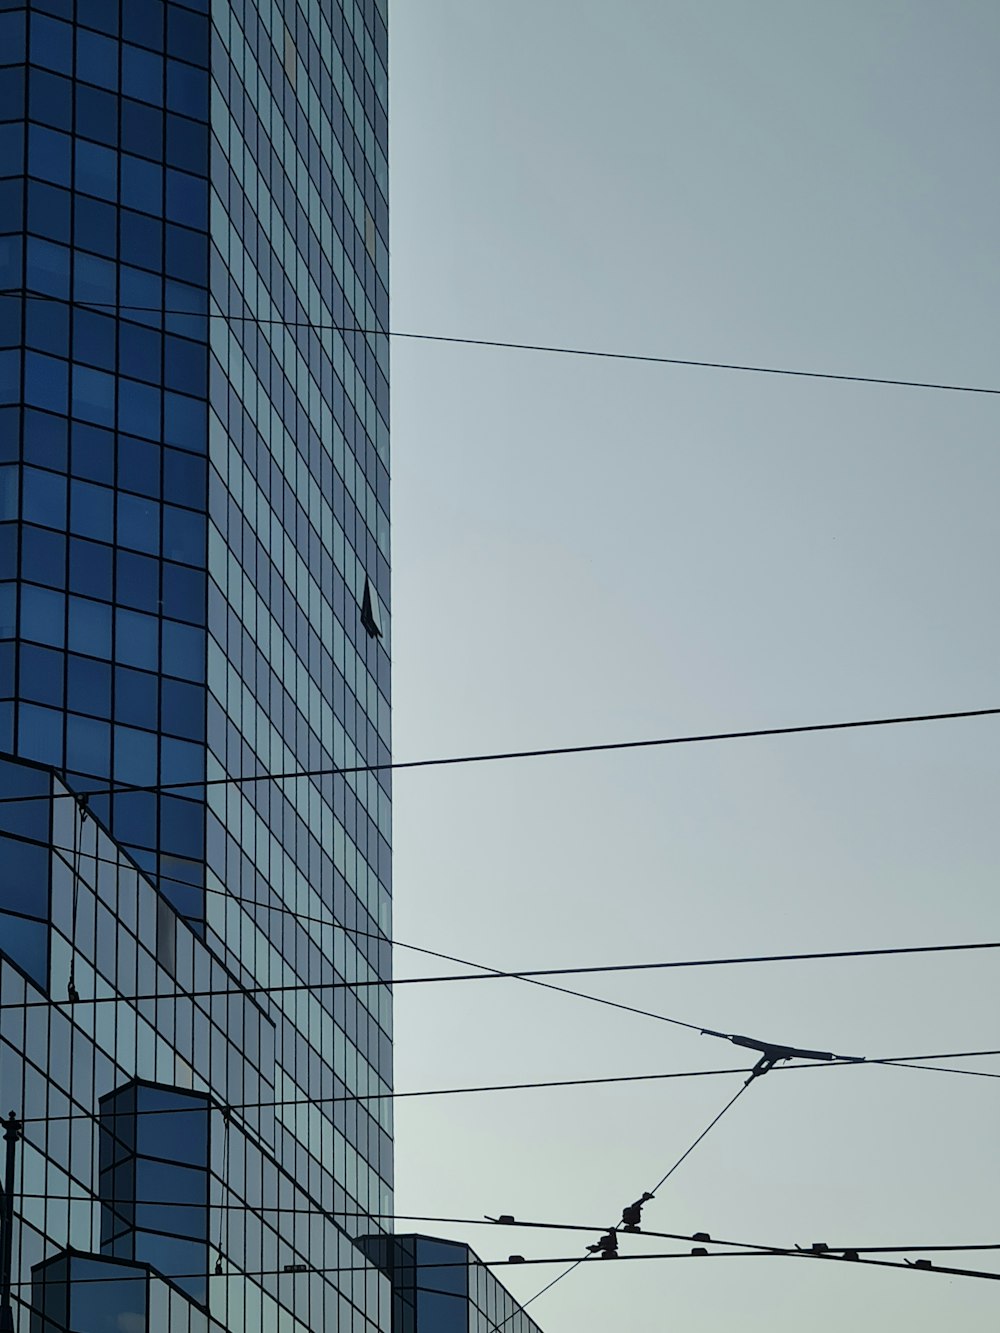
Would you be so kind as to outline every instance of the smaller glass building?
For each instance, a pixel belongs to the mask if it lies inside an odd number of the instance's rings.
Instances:
[[[413,1234],[367,1237],[356,1242],[366,1255],[392,1281],[391,1333],[495,1333],[543,1333],[467,1244]]]

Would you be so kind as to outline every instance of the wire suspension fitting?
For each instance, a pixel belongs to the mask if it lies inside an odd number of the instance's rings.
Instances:
[[[739,1034],[730,1034],[708,1029],[702,1029],[702,1034],[727,1040],[742,1047],[759,1052],[760,1056],[746,1081],[746,1085],[770,1071],[780,1062],[796,1059],[803,1059],[822,1062],[865,1063],[865,1057],[852,1057],[839,1055],[834,1053],[767,1042]]]

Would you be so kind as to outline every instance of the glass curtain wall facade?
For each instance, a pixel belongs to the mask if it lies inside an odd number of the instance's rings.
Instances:
[[[351,1100],[391,1088],[391,1012],[388,986],[334,990],[331,981],[390,979],[391,795],[388,773],[356,770],[389,760],[388,337],[387,101],[386,0],[0,0],[0,756],[0,797],[18,797],[0,817],[0,1095],[23,1114],[14,1292],[22,1302],[52,1264],[138,1264],[190,1306],[191,1327],[336,1328],[388,1331],[387,1285],[349,1239],[376,1230],[392,1210],[392,1102]],[[209,1125],[203,1165],[172,1157],[138,1129],[148,1100],[150,1117],[187,1116],[171,1093],[202,1096]],[[192,1170],[203,1171],[208,1191],[157,1200],[150,1181],[169,1191]],[[128,1139],[100,1139],[99,1126],[136,1105],[136,1130]],[[157,1205],[178,1210],[174,1224],[150,1224]],[[308,769],[326,776],[252,781]],[[165,987],[171,998],[131,1000]]]
[[[361,1246],[392,1282],[392,1308],[391,1333],[541,1333],[541,1329],[466,1244],[414,1234],[366,1237]]]

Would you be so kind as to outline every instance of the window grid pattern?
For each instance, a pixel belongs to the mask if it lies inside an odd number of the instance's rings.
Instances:
[[[81,858],[75,934],[77,987],[84,998],[163,993],[165,1000],[16,1008],[46,993],[0,954],[0,1087],[27,1121],[18,1152],[18,1225],[15,1230],[14,1275],[26,1300],[32,1269],[63,1248],[96,1255],[102,1242],[102,1198],[100,1117],[136,1079],[147,1086],[140,1095],[153,1096],[157,1084],[211,1098],[207,1278],[211,1314],[234,1333],[245,1328],[278,1328],[307,1333],[317,1328],[388,1329],[388,1282],[374,1269],[346,1274],[241,1276],[303,1263],[310,1269],[365,1266],[364,1256],[331,1217],[335,1192],[313,1169],[292,1174],[277,1158],[281,1132],[274,1105],[242,1108],[241,1103],[271,1103],[284,1095],[271,1078],[278,1011],[266,995],[258,1001],[239,991],[238,983],[191,926],[175,913],[117,843],[90,820]],[[73,854],[74,806],[57,780],[53,799],[39,800],[39,817],[52,820],[51,995],[64,997],[71,955]],[[142,1255],[163,1274],[189,1271],[166,1242],[159,1251],[145,1226],[147,1248]],[[0,835],[22,829],[22,807],[0,805]],[[340,1102],[334,1113],[334,1131],[346,1145],[348,1106]],[[167,1202],[184,1198],[161,1180],[154,1191]],[[37,791],[37,770],[25,766],[27,793]],[[221,1108],[233,1106],[227,1144]],[[193,997],[194,990],[230,991],[229,996]],[[210,1276],[221,1253],[225,1277]],[[344,1095],[345,1084],[336,1082],[331,1095]]]
[[[392,1279],[393,1305],[390,1333],[495,1333],[498,1327],[513,1333],[542,1333],[534,1321],[466,1244],[419,1235],[368,1236],[359,1243],[366,1254]]]
[[[197,782],[205,772],[205,661],[207,502],[207,334],[204,318],[164,315],[163,310],[205,311],[208,279],[208,65],[210,49],[206,0],[119,4],[118,0],[36,0],[32,6],[0,9],[0,117],[0,218],[0,288],[25,292],[0,303],[0,411],[3,415],[0,473],[0,634],[9,643],[0,653],[0,748],[69,773],[77,790],[127,783]],[[204,816],[202,804],[173,794],[95,798],[95,807],[145,868],[166,875],[174,903],[194,917],[202,915]]]
[[[366,575],[389,608],[387,338],[314,330],[309,323],[386,328],[385,23],[377,6],[234,0],[215,6],[212,70],[211,310],[236,317],[213,319],[210,335],[208,775],[237,774],[386,762],[390,753],[388,640],[370,640],[359,619]],[[209,789],[207,843],[209,884],[226,884],[240,899],[207,901],[208,936],[252,979],[273,984],[389,975],[391,790],[387,775],[362,774],[347,778]],[[391,1013],[388,992],[377,986],[360,992],[292,993],[276,1004],[277,1084],[287,1098],[323,1098],[338,1078],[361,1093],[387,1090],[391,1080]],[[391,1102],[352,1111],[342,1132],[324,1107],[277,1118],[277,1158],[303,1160],[340,1209],[385,1214],[392,1207]],[[265,910],[280,905],[384,937],[369,940]],[[361,1218],[356,1233],[378,1225]]]
[[[387,328],[386,27],[385,0],[0,0],[0,639],[0,748],[57,770],[79,791],[107,783],[191,783],[190,793],[129,792],[91,802],[112,873],[93,863],[96,887],[109,873],[147,899],[145,872],[200,933],[201,944],[160,901],[138,913],[126,892],[108,886],[125,920],[82,901],[76,931],[78,988],[137,975],[150,960],[189,988],[223,966],[244,985],[390,976],[391,788],[386,773],[201,790],[205,776],[387,762],[389,755],[388,337],[346,330]],[[224,1166],[213,1159],[214,1200],[245,1197],[247,1181],[264,1179],[304,1208],[387,1215],[392,1193],[392,1102],[336,1104],[330,1098],[386,1092],[391,1084],[391,1001],[384,986],[357,992],[286,993],[267,1004],[266,1043],[223,1003],[72,1014],[73,1073],[29,1056],[16,1040],[1,1047],[26,1106],[72,1097],[87,1108],[131,1077],[205,1089],[222,1100],[311,1099],[323,1104],[274,1107],[233,1136]],[[383,1282],[370,1278],[321,1279],[227,1285],[222,1302],[233,1326],[388,1328]],[[3,988],[62,984],[69,960],[67,852],[57,852],[30,902],[0,881],[4,934]],[[83,1151],[73,1187],[78,1205],[27,1222],[21,1272],[50,1256],[52,1244],[96,1248],[95,1161]],[[265,1217],[232,1232],[231,1256],[245,1268],[284,1244],[286,1231]],[[350,1240],[328,1224],[299,1236],[291,1261],[321,1267]],[[46,1144],[29,1164],[53,1194],[72,1165]],[[366,579],[384,609],[385,638],[370,640],[359,620]],[[277,905],[340,923],[325,927],[266,910]],[[67,849],[74,830],[64,822],[52,842]],[[358,1216],[352,1235],[382,1225]]]

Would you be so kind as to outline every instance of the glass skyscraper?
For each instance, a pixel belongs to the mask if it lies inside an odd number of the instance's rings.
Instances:
[[[0,1104],[24,1125],[16,1150],[11,1297],[0,1317],[23,1333],[331,1329],[389,1333],[389,1282],[353,1242],[387,1225],[392,1201],[392,1060],[389,988],[337,984],[390,978],[390,810],[389,755],[388,337],[387,38],[384,0],[0,0]]]

